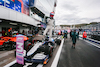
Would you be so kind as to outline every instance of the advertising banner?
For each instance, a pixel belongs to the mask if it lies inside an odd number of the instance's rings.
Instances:
[[[4,0],[0,0],[0,5],[4,6]]]
[[[0,0],[0,4],[1,6],[5,6],[6,7],[14,10],[25,14],[28,15],[29,15],[29,0]]]
[[[16,43],[16,57],[17,63],[25,65],[24,64],[24,55],[23,57],[24,49],[24,37],[22,36],[17,36],[16,40],[17,38]]]
[[[27,15],[29,15],[29,0],[22,0],[23,2],[23,13]]]

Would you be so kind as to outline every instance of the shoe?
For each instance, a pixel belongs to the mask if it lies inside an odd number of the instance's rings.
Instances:
[[[72,47],[73,49],[73,44]]]
[[[73,47],[74,49],[76,48],[74,47]]]

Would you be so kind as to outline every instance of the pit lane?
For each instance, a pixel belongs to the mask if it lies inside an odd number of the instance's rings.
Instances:
[[[13,50],[6,50],[4,51],[0,50],[0,67],[2,67],[11,62],[15,60],[14,53],[15,49]]]
[[[10,67],[16,67],[16,65],[18,66],[18,64],[16,64],[16,62],[15,62],[16,58],[14,57],[14,52],[15,50],[10,50],[10,51],[0,51],[0,57],[2,55],[2,59],[0,59],[0,66],[3,67],[3,66],[6,67],[6,65],[8,65],[10,63],[14,61],[15,63],[10,66]],[[46,65],[43,65],[43,64],[25,63],[25,65],[23,67],[36,67],[38,65],[39,67],[51,67],[51,65],[59,48],[59,45],[58,44],[53,53],[52,57],[49,59],[48,63]],[[6,55],[5,57],[3,56]],[[2,62],[2,61],[4,61]],[[20,65],[19,66],[20,67]],[[6,57],[6,58],[5,58]],[[21,67],[22,67],[22,66]]]
[[[53,61],[59,48],[59,44],[54,51],[52,57],[51,57],[46,65],[34,63],[24,63],[26,64],[22,67],[51,67]],[[10,66],[11,67],[21,67],[23,66],[16,63]]]
[[[5,66],[6,67],[5,65],[6,65],[12,62],[15,62],[16,57],[15,59],[14,55],[14,51],[16,50],[12,50],[10,51],[0,51],[0,67],[1,67]],[[24,63],[26,64],[22,67],[36,67],[38,65],[40,67],[51,67],[51,65],[54,59],[57,52],[59,48],[59,46],[58,44],[54,51],[52,57],[51,57],[46,65],[39,64],[29,63]],[[18,63],[13,63],[15,64],[11,65],[11,67],[16,67],[17,66],[21,67],[21,65],[16,64]],[[6,56],[5,57],[5,55],[6,55]]]

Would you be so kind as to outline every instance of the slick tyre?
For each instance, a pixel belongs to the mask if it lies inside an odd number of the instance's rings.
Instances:
[[[51,48],[49,53],[49,57],[52,57],[53,53],[53,49]]]
[[[14,51],[14,55],[16,58],[16,51]]]
[[[46,55],[49,54],[50,50],[49,46],[47,45],[46,44],[44,51]]]
[[[55,43],[58,45],[62,44],[61,43],[61,40],[60,39],[56,39]]]
[[[45,50],[43,51],[45,51],[45,55],[49,55],[49,57],[52,57],[53,51],[53,49],[51,47],[47,46],[45,46]]]
[[[28,51],[32,48],[32,44],[30,42],[26,41],[24,47],[25,50]]]

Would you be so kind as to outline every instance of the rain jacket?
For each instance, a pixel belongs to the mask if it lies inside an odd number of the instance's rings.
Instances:
[[[77,37],[77,33],[76,32],[72,32],[71,36],[72,34],[72,41],[74,45],[76,42]]]
[[[85,32],[83,32],[83,38],[86,38],[87,37],[87,33]]]

